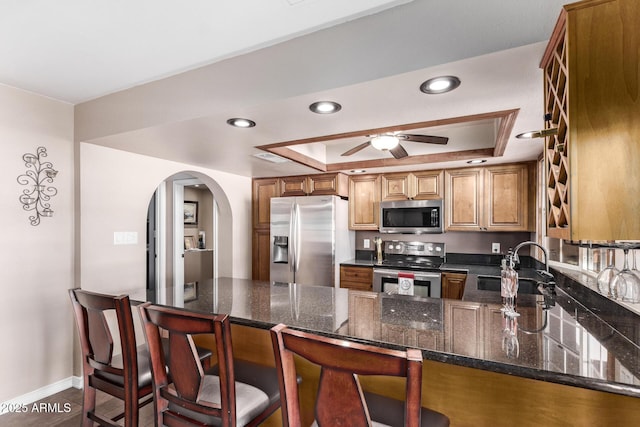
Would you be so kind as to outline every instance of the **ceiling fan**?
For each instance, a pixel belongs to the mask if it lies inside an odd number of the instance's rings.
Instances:
[[[360,151],[368,146],[372,146],[377,149],[383,151],[388,151],[397,159],[409,156],[407,152],[400,144],[400,141],[416,142],[421,143],[438,144],[443,145],[448,143],[448,137],[413,134],[393,133],[384,133],[386,134],[370,135],[371,140],[357,146],[341,154],[341,156],[349,156]]]

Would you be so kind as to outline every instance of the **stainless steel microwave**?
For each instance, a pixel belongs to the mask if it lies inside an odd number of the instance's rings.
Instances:
[[[436,200],[416,200],[394,201],[386,201],[380,203],[380,225],[379,232],[384,233],[426,234],[429,233],[443,233],[443,202],[441,198]]]

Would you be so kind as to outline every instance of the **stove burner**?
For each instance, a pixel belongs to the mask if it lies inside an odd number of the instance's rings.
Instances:
[[[388,241],[383,243],[385,250],[384,259],[381,266],[386,268],[411,269],[421,271],[434,270],[438,269],[444,261],[445,255],[443,243],[407,242]]]

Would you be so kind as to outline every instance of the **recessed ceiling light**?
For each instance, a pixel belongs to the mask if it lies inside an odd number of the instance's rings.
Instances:
[[[453,90],[457,88],[461,83],[460,79],[454,76],[440,76],[428,80],[424,82],[420,85],[420,90],[425,93],[430,94],[439,94],[448,92]]]
[[[244,128],[250,128],[256,126],[255,122],[251,120],[243,118],[232,118],[227,120],[227,124],[228,124],[235,127]]]
[[[484,159],[475,159],[467,161],[468,164],[479,164],[484,163],[488,160]]]
[[[335,102],[331,101],[318,101],[320,102],[315,102],[310,105],[309,108],[312,112],[319,114],[330,114],[335,113],[341,110],[341,105]]]

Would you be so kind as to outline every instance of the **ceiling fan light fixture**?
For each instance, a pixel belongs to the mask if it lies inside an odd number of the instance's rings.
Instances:
[[[256,123],[253,121],[248,119],[242,118],[232,118],[227,120],[227,124],[228,124],[234,127],[243,128],[248,128],[255,127]]]
[[[432,78],[424,82],[420,85],[420,89],[423,93],[430,94],[439,94],[449,92],[455,89],[460,86],[461,82],[459,78],[455,76],[442,76],[438,77]]]
[[[375,148],[379,150],[390,150],[394,148],[398,145],[400,139],[396,136],[390,135],[379,135],[371,138],[371,145]]]
[[[341,110],[341,105],[335,102],[331,101],[320,101],[310,104],[309,109],[313,112],[319,114],[332,114],[337,112]]]

